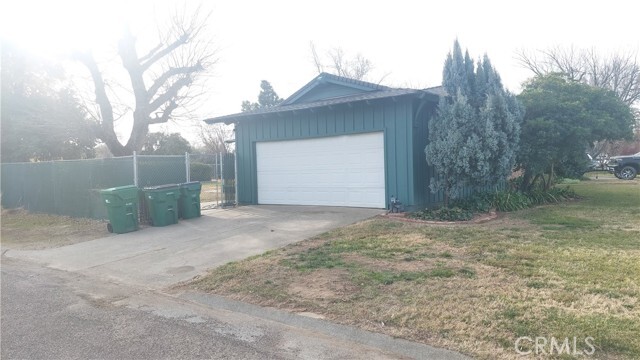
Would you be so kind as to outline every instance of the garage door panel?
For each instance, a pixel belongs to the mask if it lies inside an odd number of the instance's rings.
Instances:
[[[372,207],[385,208],[384,155],[384,146],[383,133],[374,133],[289,141],[263,142],[256,144],[258,183],[258,201],[262,204],[286,204]]]

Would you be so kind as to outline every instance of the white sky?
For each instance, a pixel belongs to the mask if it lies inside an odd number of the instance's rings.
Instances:
[[[219,60],[205,89],[205,101],[194,113],[200,119],[239,112],[242,100],[256,101],[261,80],[268,80],[281,97],[286,98],[316,75],[308,45],[312,40],[320,52],[333,47],[340,47],[352,56],[359,52],[374,63],[373,80],[388,74],[383,84],[401,87],[425,87],[440,85],[443,62],[456,36],[473,58],[488,54],[507,87],[514,92],[520,92],[520,84],[531,75],[514,60],[515,52],[520,49],[533,50],[559,45],[593,48],[604,54],[617,50],[640,50],[640,33],[638,26],[640,7],[633,1],[610,0],[606,2],[545,0],[533,1],[464,0],[454,1],[415,1],[405,0],[383,1],[337,0],[310,1],[204,0],[204,7],[212,10],[208,32],[218,50]],[[50,56],[65,54],[72,50],[90,48],[98,54],[117,60],[113,52],[122,24],[128,21],[141,36],[140,54],[144,52],[144,39],[154,33],[156,21],[179,2],[168,0],[54,1],[16,0],[3,2],[0,11],[0,31],[3,36],[14,40],[30,50]],[[164,129],[182,132],[184,136],[193,141],[193,132],[189,126],[177,127],[173,125]],[[187,1],[190,6],[196,5],[196,1]]]

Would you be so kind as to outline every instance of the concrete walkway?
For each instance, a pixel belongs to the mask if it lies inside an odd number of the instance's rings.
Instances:
[[[219,265],[258,254],[309,238],[335,228],[349,224],[383,213],[380,209],[302,206],[246,206],[230,209],[216,209],[203,211],[201,218],[182,220],[177,224],[164,227],[148,227],[132,233],[116,235],[54,249],[26,251],[10,250],[4,255],[8,257],[36,262],[56,269],[79,272],[102,279],[152,289],[158,289],[189,279]]]

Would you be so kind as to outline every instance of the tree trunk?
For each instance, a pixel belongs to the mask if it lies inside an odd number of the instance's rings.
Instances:
[[[525,169],[523,176],[522,181],[520,185],[520,191],[523,192],[528,192],[530,189],[531,176],[531,172],[529,170]]]
[[[550,188],[552,184],[554,176],[554,165],[552,162],[550,170],[549,178],[547,182],[545,187],[545,191],[548,191]]]
[[[542,179],[543,185],[543,189],[546,189],[547,187],[547,182],[545,177],[544,174],[540,174],[536,177]]]
[[[449,204],[449,200],[450,194],[449,185],[447,177],[445,175],[445,187],[443,197],[444,207],[447,208]]]
[[[215,62],[213,50],[196,40],[207,19],[195,16],[174,16],[167,28],[167,32],[161,36],[161,43],[152,49],[145,55],[139,56],[136,45],[136,38],[127,27],[118,45],[118,53],[130,81],[130,89],[135,100],[135,107],[133,113],[133,126],[127,143],[124,145],[119,142],[114,129],[116,117],[108,93],[108,83],[104,80],[97,63],[91,54],[79,54],[78,58],[88,69],[94,82],[96,99],[100,114],[97,120],[97,135],[107,146],[114,156],[125,156],[141,149],[149,130],[149,125],[165,123],[171,119],[173,111],[189,102],[195,95],[189,93],[189,88],[197,74]]]

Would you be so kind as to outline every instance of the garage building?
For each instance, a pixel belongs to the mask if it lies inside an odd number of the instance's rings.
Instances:
[[[428,206],[442,201],[441,194],[432,194],[429,189],[429,180],[433,175],[425,159],[424,151],[427,141],[427,121],[434,115],[439,99],[444,93],[441,88],[419,89],[394,88],[322,73],[277,106],[204,120],[208,123],[235,124],[238,200],[239,204],[288,204],[388,208],[392,195],[408,207]]]

